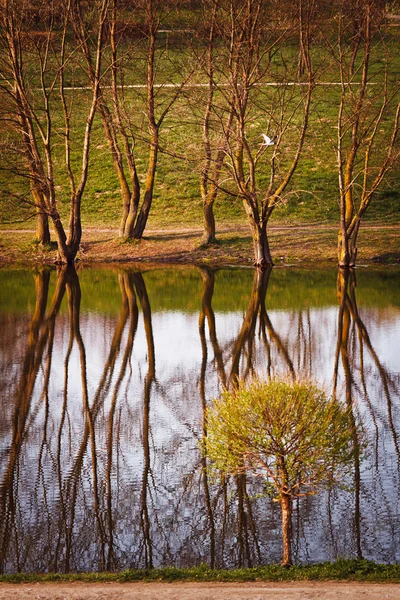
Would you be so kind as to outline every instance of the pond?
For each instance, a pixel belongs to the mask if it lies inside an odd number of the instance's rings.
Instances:
[[[296,500],[293,512],[293,555],[297,564],[360,556],[380,562],[400,561],[400,269],[359,269],[356,273],[278,268],[262,273],[248,269],[179,268],[140,270],[114,268],[73,271],[5,269],[0,270],[0,405],[0,572],[24,571],[80,571],[175,565],[188,566],[204,563],[216,567],[248,566],[281,561],[280,505],[265,494],[263,484],[249,475],[219,481],[210,477],[199,447],[206,431],[205,410],[210,401],[239,377],[312,378],[345,401],[363,421],[367,451],[362,461],[355,458],[352,478],[340,487]]]

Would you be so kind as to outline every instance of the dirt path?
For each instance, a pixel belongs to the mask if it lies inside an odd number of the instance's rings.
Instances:
[[[6,584],[0,584],[0,600],[118,600],[321,600],[400,600],[400,584],[367,584],[328,582],[280,583],[223,584],[213,583],[131,583],[119,584],[115,583],[89,584],[75,582],[70,583]]]

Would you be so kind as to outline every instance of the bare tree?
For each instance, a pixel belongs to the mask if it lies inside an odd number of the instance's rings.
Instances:
[[[398,49],[390,43],[385,30],[385,13],[383,3],[372,0],[354,0],[340,4],[337,19],[337,43],[331,47],[338,65],[341,89],[337,120],[337,156],[340,212],[340,228],[338,240],[338,262],[340,267],[354,267],[356,263],[358,234],[363,217],[386,177],[389,172],[398,161],[400,154],[398,142],[400,112],[399,83],[391,74],[390,66]]]
[[[195,44],[193,49],[196,63],[198,63],[201,76],[206,78],[207,93],[201,88],[194,100],[197,119],[202,131],[202,149],[203,157],[201,161],[200,184],[200,189],[203,211],[203,224],[204,230],[202,242],[206,244],[214,243],[216,239],[216,225],[214,213],[214,206],[217,196],[233,122],[234,112],[234,105],[231,91],[230,103],[226,101],[226,93],[221,94],[219,88],[219,77],[223,69],[224,60],[220,55],[225,15],[218,2],[214,0],[203,0],[201,4],[202,18]],[[225,80],[221,83],[225,87]]]
[[[88,175],[89,155],[92,127],[99,95],[103,46],[103,36],[109,0],[97,0],[97,27],[95,33],[95,78],[87,108],[84,132],[80,141],[73,140],[71,121],[72,112],[75,107],[72,101],[74,94],[68,95],[66,88],[66,76],[72,77],[75,49],[70,44],[70,20],[83,5],[80,0],[67,0],[57,3],[43,4],[42,21],[44,28],[43,41],[34,45],[34,56],[28,54],[28,43],[22,29],[24,12],[28,5],[2,0],[1,17],[5,43],[5,57],[2,63],[1,77],[3,86],[13,106],[12,113],[14,127],[22,136],[28,161],[34,199],[40,213],[50,217],[55,231],[60,261],[69,264],[73,263],[79,248],[82,233],[81,216],[81,205]],[[64,226],[60,215],[57,187],[57,162],[54,155],[54,147],[61,137],[65,141],[65,166],[70,188],[68,231]],[[75,172],[71,158],[71,150],[80,144],[81,166]],[[63,126],[59,127],[57,121],[60,111],[64,118]],[[36,78],[32,79],[33,64],[38,72]]]
[[[171,68],[176,68],[166,61],[165,45],[159,34],[163,19],[172,11],[176,10],[179,3],[174,0],[167,2],[159,0],[141,0],[128,10],[122,1],[110,0],[110,8],[108,16],[108,31],[111,45],[110,86],[105,86],[106,78],[100,84],[98,108],[112,156],[114,169],[118,179],[122,202],[122,211],[119,235],[123,238],[141,239],[145,229],[152,205],[158,159],[160,148],[160,131],[167,115],[179,97],[186,82],[186,76],[182,76],[182,82],[171,90],[157,83],[161,62]],[[95,50],[90,43],[89,33],[92,27],[90,20],[85,20],[85,14],[80,10],[74,17],[75,30],[87,65],[88,76],[94,89],[99,84],[95,68]],[[145,65],[145,98],[142,97],[138,87],[133,90],[127,82],[132,75],[131,61],[139,58]],[[140,144],[146,146],[147,158],[147,170],[142,179],[137,155]],[[137,21],[133,31],[128,31],[127,20],[134,17]]]
[[[310,54],[310,34],[312,11],[307,13],[307,21],[304,21],[304,0],[298,0],[295,14],[304,65],[305,79],[295,82],[296,72],[287,67],[282,56],[282,71],[274,72],[271,58],[282,49],[281,44],[293,30],[292,15],[286,20],[277,2],[240,2],[229,0],[223,4],[229,29],[226,35],[229,45],[227,51],[227,98],[233,112],[233,121],[226,152],[228,158],[226,165],[235,184],[234,190],[220,184],[220,189],[241,198],[249,220],[253,241],[255,265],[263,268],[272,264],[267,232],[267,224],[272,213],[278,204],[282,202],[283,193],[289,184],[297,167],[305,139],[314,85]],[[270,142],[260,145],[261,133],[269,134]],[[252,135],[251,128],[256,122],[259,127],[257,138]],[[257,119],[263,119],[261,128]],[[272,86],[264,86],[272,80]],[[315,5],[308,2],[309,9]]]
[[[34,126],[29,114],[24,107],[24,100],[18,87],[17,81],[22,79],[21,72],[24,67],[23,62],[29,61],[31,54],[34,61],[35,54],[44,54],[48,52],[53,32],[49,27],[47,31],[41,32],[35,31],[34,16],[28,2],[14,3],[3,0],[0,10],[1,31],[0,35],[1,45],[3,51],[0,55],[0,68],[2,99],[2,118],[8,127],[12,131],[9,142],[4,143],[3,168],[9,173],[28,180],[31,194],[29,201],[18,193],[17,201],[27,203],[29,208],[34,208],[36,215],[36,240],[42,243],[50,242],[50,234],[47,214],[45,208],[43,184],[44,175],[37,160],[37,151],[32,135]],[[40,2],[35,11],[44,21],[48,21],[48,11]],[[22,155],[23,165],[19,166]]]

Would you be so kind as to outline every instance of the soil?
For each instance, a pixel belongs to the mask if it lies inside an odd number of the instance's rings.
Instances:
[[[226,224],[217,231],[218,243],[207,246],[202,246],[202,228],[162,229],[147,229],[143,239],[135,242],[119,240],[117,229],[86,228],[83,232],[81,248],[77,258],[81,265],[112,263],[147,264],[151,263],[190,264],[205,264],[218,266],[237,265],[253,266],[252,242],[247,224]],[[299,225],[277,225],[269,227],[269,238],[273,259],[276,265],[307,264],[337,264],[336,246],[338,229],[336,225],[326,224],[303,224]],[[378,263],[395,264],[400,263],[400,225],[367,224],[359,235],[358,264]],[[45,248],[33,242],[34,230],[20,230],[0,229],[0,264],[13,263],[55,263],[57,256],[54,242],[53,249]]]
[[[400,600],[400,584],[376,584],[329,582],[279,583],[246,583],[242,584],[228,583],[121,583],[75,583],[0,584],[0,600],[137,600],[321,600]]]

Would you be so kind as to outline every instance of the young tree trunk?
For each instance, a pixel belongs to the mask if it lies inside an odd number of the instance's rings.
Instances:
[[[291,525],[292,505],[292,501],[290,495],[283,493],[280,501],[282,516],[282,539],[283,545],[282,566],[292,566],[291,535]]]
[[[156,171],[159,145],[158,134],[158,129],[157,128],[152,132],[151,143],[148,171],[145,186],[145,191],[142,205],[133,231],[132,238],[135,239],[141,239],[146,226],[152,203],[153,197],[153,193]]]
[[[56,238],[58,250],[58,255],[57,264],[61,264],[70,266],[74,265],[77,253],[79,249],[79,244],[74,243],[72,244],[67,244],[64,234],[59,231],[57,227],[55,227],[56,234]]]
[[[119,237],[124,238],[132,238],[137,214],[140,198],[140,184],[136,172],[134,173],[133,184],[132,191],[122,189],[123,209],[120,226]]]
[[[81,236],[81,229],[72,237],[68,240],[59,214],[57,210],[54,207],[50,215],[53,224],[58,250],[58,258],[57,263],[60,264],[73,265],[79,248]]]
[[[357,242],[358,235],[361,219],[356,217],[349,228],[343,227],[339,230],[338,237],[338,265],[342,268],[353,268],[356,266],[357,252],[358,251]]]
[[[338,263],[339,267],[345,268],[349,267],[350,260],[350,256],[348,246],[348,239],[346,229],[341,228],[338,233]]]

